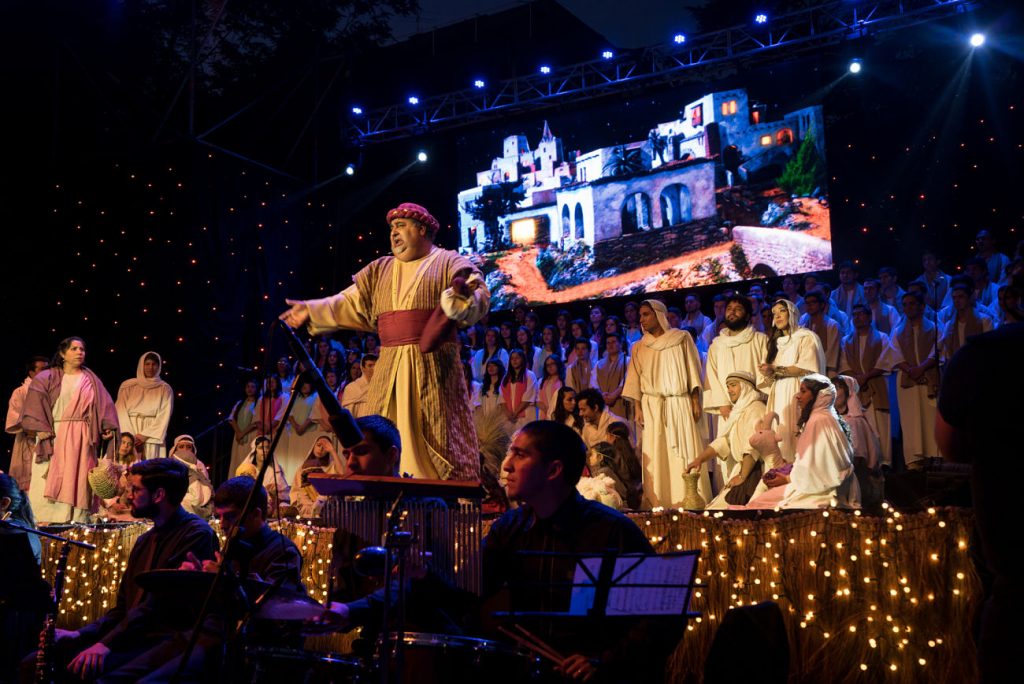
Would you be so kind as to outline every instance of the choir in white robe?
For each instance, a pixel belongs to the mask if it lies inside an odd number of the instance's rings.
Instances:
[[[145,436],[143,457],[147,459],[166,456],[165,440],[170,418],[173,408],[173,391],[169,385],[159,377],[162,367],[162,358],[156,352],[147,352],[140,357],[137,366],[136,377],[123,382],[119,388],[115,405],[121,430],[132,434],[137,438]],[[156,373],[153,378],[146,378],[144,372],[145,358],[151,354],[156,357],[158,365]]]
[[[647,332],[631,349],[631,356],[622,396],[639,404],[643,415],[642,456],[644,494],[653,507],[676,507],[682,504],[685,494],[683,479],[686,465],[703,452],[700,433],[692,411],[691,395],[694,390],[702,391],[701,372],[697,349],[689,334],[681,330],[669,328],[664,313],[664,303],[648,301],[655,309],[664,331],[658,338]],[[701,468],[698,490],[706,502],[711,499],[711,487],[707,468]]]
[[[908,466],[925,459],[940,456],[935,437],[935,427],[939,378],[937,367],[932,367],[917,382],[907,373],[898,370],[896,380],[896,392],[898,398],[904,461]],[[925,319],[919,319],[919,325],[914,326],[912,321],[906,319],[898,325],[890,338],[890,343],[893,365],[898,366],[904,363],[917,367],[929,359],[935,359],[937,326]]]

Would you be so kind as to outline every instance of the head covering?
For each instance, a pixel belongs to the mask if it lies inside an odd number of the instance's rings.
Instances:
[[[799,323],[800,315],[799,311],[795,304],[786,299],[779,299],[771,306],[773,307],[782,304],[787,310],[788,314],[788,329],[784,333],[791,336],[800,327]]]
[[[726,381],[732,378],[735,378],[743,380],[751,385],[751,386],[756,388],[756,380],[752,373],[741,370],[734,370],[726,375]]]
[[[428,227],[432,232],[436,232],[440,227],[439,223],[423,206],[413,203],[403,203],[392,209],[387,214],[387,221],[389,225],[393,219],[400,218],[406,218],[414,220]]]
[[[847,406],[847,416],[851,418],[865,416],[865,410],[859,398],[859,383],[852,377],[845,375],[838,375],[837,380],[842,381],[846,386],[848,395]]]
[[[824,375],[817,373],[813,373],[800,377],[800,383],[810,380],[826,385],[818,392],[811,412],[817,412],[823,410],[831,411],[835,417],[837,415],[833,408],[836,396],[836,390],[830,379]]]
[[[650,299],[641,301],[641,305],[647,305],[653,310],[660,326],[664,332],[672,329],[667,320],[667,306],[659,300],[653,299]]]
[[[187,434],[183,434],[176,437],[172,442],[171,456],[192,465],[196,464],[198,451],[197,449],[194,438]],[[191,444],[193,449],[192,454],[182,453],[180,456],[177,448],[180,442],[187,442]]]
[[[146,401],[146,391],[168,386],[166,382],[161,379],[160,375],[162,368],[162,359],[158,353],[150,351],[140,356],[137,364],[136,377],[122,383],[118,395],[118,400],[129,414],[156,415],[160,405],[158,400],[150,401],[147,407],[142,406]],[[157,359],[157,370],[153,378],[146,378],[144,371],[145,359],[152,354]]]

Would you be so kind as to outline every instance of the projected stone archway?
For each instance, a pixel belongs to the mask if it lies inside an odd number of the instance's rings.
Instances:
[[[646,193],[638,192],[627,195],[621,205],[621,233],[625,235],[649,230],[651,226],[650,218],[651,214],[651,206],[650,199]]]
[[[690,222],[692,218],[692,207],[691,194],[688,187],[680,183],[666,185],[662,190],[659,198],[662,222],[662,227],[666,227]]]
[[[575,238],[582,241],[585,237],[584,219],[582,205],[578,202],[575,207],[574,217],[575,229]],[[569,210],[567,206],[565,210]]]
[[[567,239],[571,237],[570,211],[568,205],[563,206],[561,217],[561,236],[563,239]]]

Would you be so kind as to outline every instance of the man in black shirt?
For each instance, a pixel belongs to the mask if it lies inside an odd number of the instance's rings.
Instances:
[[[128,496],[133,517],[153,519],[154,527],[138,538],[131,552],[119,587],[115,606],[98,620],[77,630],[56,630],[54,654],[60,668],[67,663],[67,672],[81,679],[90,680],[118,668],[188,625],[195,615],[181,609],[180,602],[169,596],[158,596],[143,590],[134,580],[139,574],[152,570],[178,568],[189,553],[204,559],[212,558],[218,544],[214,532],[205,521],[184,511],[180,505],[188,486],[188,468],[173,459],[158,458],[138,462],[129,469]],[[22,675],[30,678],[35,655],[23,660]]]

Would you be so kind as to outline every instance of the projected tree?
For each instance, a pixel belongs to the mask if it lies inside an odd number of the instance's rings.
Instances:
[[[622,145],[612,148],[607,161],[603,167],[603,171],[604,175],[613,177],[631,175],[639,172],[644,169],[644,165],[641,150],[637,148],[633,149],[629,149]]]
[[[501,234],[499,220],[503,216],[513,212],[518,208],[518,204],[525,198],[525,190],[519,182],[505,182],[485,186],[482,190],[480,197],[465,203],[464,208],[473,218],[484,223],[485,237],[484,251],[493,251],[506,248],[508,243]]]
[[[789,194],[803,196],[812,194],[816,188],[821,188],[824,180],[823,171],[824,167],[817,150],[815,129],[812,127],[803,139],[795,156],[790,160],[777,180],[779,187]]]

